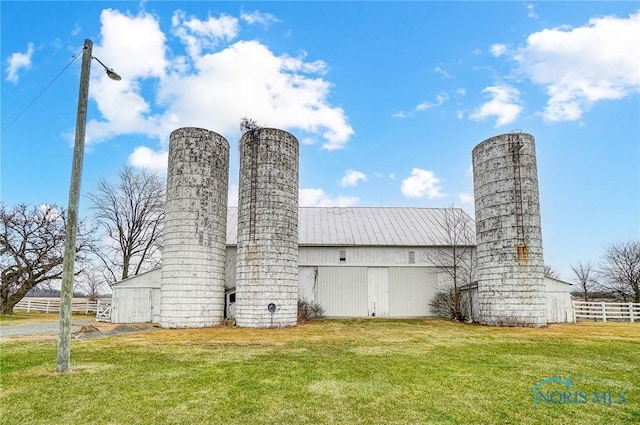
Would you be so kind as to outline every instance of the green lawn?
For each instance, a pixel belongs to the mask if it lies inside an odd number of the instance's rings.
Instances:
[[[324,320],[287,329],[241,329],[228,327],[192,330],[158,330],[92,339],[74,339],[72,347],[72,374],[55,374],[56,340],[9,339],[1,343],[1,367],[0,424],[465,424],[640,424],[640,323],[586,323],[553,325],[545,329],[497,328],[452,323],[442,320],[364,320]],[[540,403],[534,407],[533,385],[551,377],[571,380],[573,397],[584,392],[586,403]],[[594,402],[592,392],[612,392],[612,403]],[[544,394],[567,389],[556,382],[543,386]]]

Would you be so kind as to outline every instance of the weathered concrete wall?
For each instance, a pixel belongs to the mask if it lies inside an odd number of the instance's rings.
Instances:
[[[299,148],[297,139],[286,131],[268,128],[262,128],[245,133],[240,140],[240,165],[238,219],[238,234],[236,268],[236,325],[246,327],[278,327],[297,325],[298,273],[298,162]],[[270,314],[267,306],[272,303],[277,308]]]
[[[168,166],[162,280],[160,326],[171,328],[206,327],[219,325],[224,315],[226,227],[229,161],[229,142],[217,133],[199,128],[180,128],[170,135],[169,162]]]
[[[481,322],[493,325],[546,326],[546,300],[543,276],[543,257],[537,173],[534,138],[530,134],[514,133],[500,135],[486,140],[475,147],[472,154],[474,175],[474,185],[477,243],[477,264],[479,315]]]

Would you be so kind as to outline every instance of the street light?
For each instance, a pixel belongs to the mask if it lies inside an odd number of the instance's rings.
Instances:
[[[94,59],[103,66],[104,69],[106,73],[109,78],[115,81],[119,81],[121,80],[121,76],[111,69],[109,68],[96,57],[91,56],[93,60]]]
[[[70,186],[66,228],[61,289],[60,318],[60,328],[59,332],[56,371],[61,372],[67,372],[70,368],[71,322],[71,308],[73,292],[73,282],[77,229],[79,198],[82,168],[88,103],[89,81],[91,59],[96,59],[104,68],[109,78],[117,81],[122,78],[111,69],[107,68],[100,60],[92,56],[93,41],[85,38],[84,42],[80,81],[75,138]]]

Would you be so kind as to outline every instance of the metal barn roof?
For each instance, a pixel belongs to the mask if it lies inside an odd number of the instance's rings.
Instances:
[[[299,207],[299,245],[304,246],[425,246],[451,245],[450,240],[445,229],[446,213],[452,209],[444,208],[367,207]],[[237,207],[230,207],[228,211],[227,224],[227,245],[237,245]],[[473,220],[462,209],[454,209],[455,214],[470,225],[472,245],[474,243],[475,233]]]

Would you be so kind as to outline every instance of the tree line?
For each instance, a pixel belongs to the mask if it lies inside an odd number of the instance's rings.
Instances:
[[[141,273],[159,265],[161,256],[165,193],[165,181],[157,174],[125,167],[119,172],[116,183],[100,179],[95,190],[87,195],[91,218],[79,221],[76,245],[76,261],[74,283],[74,291],[82,292],[90,298],[96,298],[113,283]],[[0,203],[0,314],[12,314],[14,306],[31,291],[40,290],[56,290],[62,275],[66,218],[66,210],[54,204],[44,204],[33,206],[22,204],[11,206]]]
[[[579,291],[573,293],[585,301],[589,301],[595,298],[614,298],[626,302],[640,303],[640,240],[632,240],[616,243],[606,246],[598,264],[594,264],[590,262],[579,262],[570,266],[574,275],[573,281],[578,285]]]

